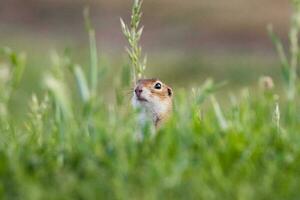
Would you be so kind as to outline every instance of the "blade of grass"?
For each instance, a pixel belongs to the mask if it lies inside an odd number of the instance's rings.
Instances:
[[[98,78],[98,63],[97,48],[95,35],[95,31],[91,24],[90,17],[89,9],[87,6],[84,10],[84,16],[86,28],[87,31],[89,36],[90,57],[90,63],[89,78],[90,82],[91,94],[93,96],[95,96],[97,92]]]
[[[90,93],[86,79],[84,74],[80,66],[76,65],[74,68],[74,74],[79,91],[81,99],[82,99],[83,103],[88,103],[90,99]]]

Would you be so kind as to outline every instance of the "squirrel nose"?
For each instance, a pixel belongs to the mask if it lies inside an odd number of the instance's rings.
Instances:
[[[136,95],[139,96],[141,96],[139,95],[143,92],[142,88],[137,87],[135,90]]]

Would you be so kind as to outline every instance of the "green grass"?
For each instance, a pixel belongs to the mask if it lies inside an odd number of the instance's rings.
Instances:
[[[17,53],[8,48],[2,48],[0,70],[6,69],[10,76],[0,78],[0,199],[193,199],[298,199],[300,180],[300,105],[298,100],[299,82],[295,72],[297,45],[292,44],[291,67],[288,60],[284,60],[284,74],[287,84],[282,86],[286,92],[279,96],[276,90],[257,87],[252,90],[246,88],[240,92],[224,93],[219,97],[218,93],[222,91],[224,84],[216,84],[209,80],[200,87],[192,90],[184,89],[176,89],[174,99],[174,112],[169,122],[153,136],[147,126],[142,130],[145,139],[137,141],[136,134],[140,128],[136,122],[136,112],[131,109],[129,92],[133,75],[130,65],[124,65],[107,84],[106,69],[98,60],[93,28],[87,25],[90,44],[90,64],[86,70],[74,62],[67,52],[63,55],[52,54],[51,69],[40,70],[45,75],[36,81],[40,88],[38,95],[22,94],[24,79],[23,74],[26,70],[26,57],[24,53]],[[137,73],[144,73],[145,63],[140,58],[141,54],[137,39],[130,47],[132,51],[130,55]],[[27,109],[22,109],[22,119],[16,120],[14,100],[24,96],[31,96]],[[106,90],[102,85],[108,85],[110,90],[115,94],[109,98],[104,95]],[[280,47],[280,41],[271,33],[276,45]],[[227,105],[219,104],[225,98],[229,100]],[[87,9],[85,13],[87,24],[89,23]],[[298,25],[293,24],[293,31],[298,30]],[[134,26],[132,34],[139,26]],[[132,55],[138,55],[133,61]]]
[[[281,117],[279,128],[274,116],[276,101],[271,94],[249,94],[246,90],[237,100],[217,114],[212,106],[203,107],[201,102],[206,99],[209,88],[194,97],[183,91],[176,91],[174,114],[170,122],[153,137],[147,137],[142,141],[136,141],[135,136],[137,126],[134,120],[135,115],[129,108],[128,102],[117,104],[104,102],[99,99],[93,104],[92,112],[87,116],[87,105],[76,101],[69,102],[71,111],[60,110],[57,100],[51,95],[39,101],[33,97],[27,119],[19,125],[14,124],[13,116],[1,117],[0,168],[0,195],[7,199],[93,199],[97,198],[110,199],[241,199],[297,199],[299,195],[298,188],[300,181],[300,124],[299,113],[294,112],[290,121],[286,116],[284,103],[280,105]]]

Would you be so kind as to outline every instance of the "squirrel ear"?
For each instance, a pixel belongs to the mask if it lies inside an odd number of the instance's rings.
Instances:
[[[171,88],[169,86],[167,89],[168,92],[168,96],[170,96],[170,98],[173,94],[173,92]]]

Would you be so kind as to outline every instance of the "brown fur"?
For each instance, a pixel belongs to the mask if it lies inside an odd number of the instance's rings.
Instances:
[[[172,97],[172,93],[170,96],[169,92],[173,93],[172,92],[172,89],[170,87],[163,83],[158,79],[141,79],[137,81],[137,85],[142,85],[150,90],[153,95],[157,96],[162,100],[167,99],[165,98],[170,98]],[[154,84],[159,81],[162,85],[162,90],[158,90],[154,89]]]

